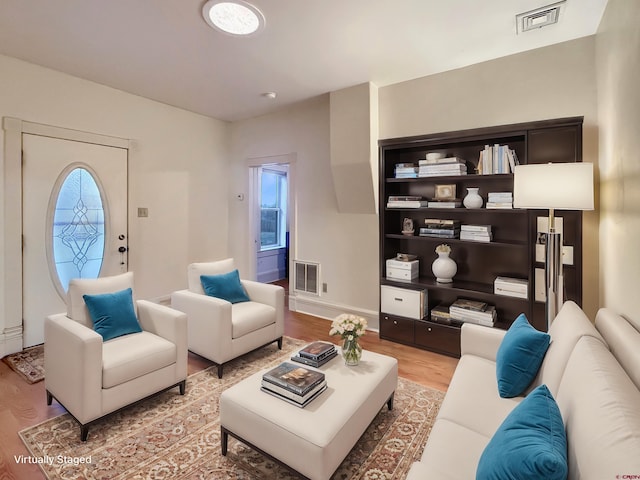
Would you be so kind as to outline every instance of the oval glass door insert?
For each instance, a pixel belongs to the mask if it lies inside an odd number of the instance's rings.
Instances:
[[[63,172],[52,195],[53,209],[49,209],[50,214],[49,223],[51,228],[50,245],[50,261],[55,272],[56,287],[61,294],[67,291],[70,278],[98,278],[103,261],[105,244],[105,210],[100,188],[96,179],[88,169],[79,166]]]

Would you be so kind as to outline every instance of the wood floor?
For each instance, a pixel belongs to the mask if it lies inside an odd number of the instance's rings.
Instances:
[[[20,479],[29,480],[44,478],[37,465],[21,464],[17,463],[14,456],[29,454],[17,434],[21,430],[65,412],[54,400],[52,407],[46,405],[44,381],[32,385],[28,384],[4,363],[0,361],[0,480]],[[421,384],[444,391],[447,389],[457,362],[455,359],[401,345],[385,340],[381,340],[376,332],[367,332],[360,342],[364,349],[392,356],[398,359],[400,376]],[[286,310],[285,324],[285,335],[309,341],[320,339],[339,343],[339,337],[328,336],[330,321]],[[191,374],[211,366],[212,362],[190,353],[189,357],[188,372]]]

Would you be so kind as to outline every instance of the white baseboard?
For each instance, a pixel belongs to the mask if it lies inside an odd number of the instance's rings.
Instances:
[[[352,306],[331,303],[323,301],[320,298],[300,295],[289,295],[289,310],[311,315],[328,320],[332,320],[339,315],[343,313],[353,314],[364,317],[367,321],[368,325],[368,330],[379,331],[379,312],[357,308]]]
[[[18,326],[20,327],[9,328],[4,331],[6,332],[0,335],[0,358],[13,353],[19,352],[23,350],[23,343],[22,326]]]

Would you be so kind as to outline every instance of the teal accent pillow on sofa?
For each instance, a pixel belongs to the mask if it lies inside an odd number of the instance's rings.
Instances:
[[[134,308],[131,287],[127,289],[113,293],[90,295],[85,294],[83,297],[94,325],[94,330],[102,336],[105,341],[127,334],[141,332],[142,330],[137,319]]]
[[[231,303],[237,303],[249,301],[250,299],[241,283],[238,270],[237,269],[225,274],[215,275],[202,275],[200,277],[204,292],[208,295],[225,300]]]
[[[531,383],[536,376],[550,343],[550,338],[549,334],[537,330],[530,325],[525,315],[520,314],[506,333],[498,349],[496,356],[496,372],[498,384],[498,390],[501,397],[509,398],[521,395]]]
[[[568,474],[566,433],[560,411],[556,402],[546,385],[540,385],[529,394],[505,419],[485,448],[480,458],[476,474],[476,480],[502,480],[507,479],[530,480],[565,480]]]

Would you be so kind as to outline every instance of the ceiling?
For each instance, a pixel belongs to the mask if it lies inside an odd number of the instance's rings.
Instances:
[[[267,113],[308,98],[369,81],[380,87],[594,34],[608,0],[567,0],[558,24],[516,35],[516,14],[551,4],[551,0],[251,0],[266,16],[266,28],[257,35],[241,38],[219,33],[208,26],[200,13],[205,0],[0,0],[0,53],[161,102],[222,120],[235,121]],[[260,94],[272,91],[278,94],[274,100]]]

